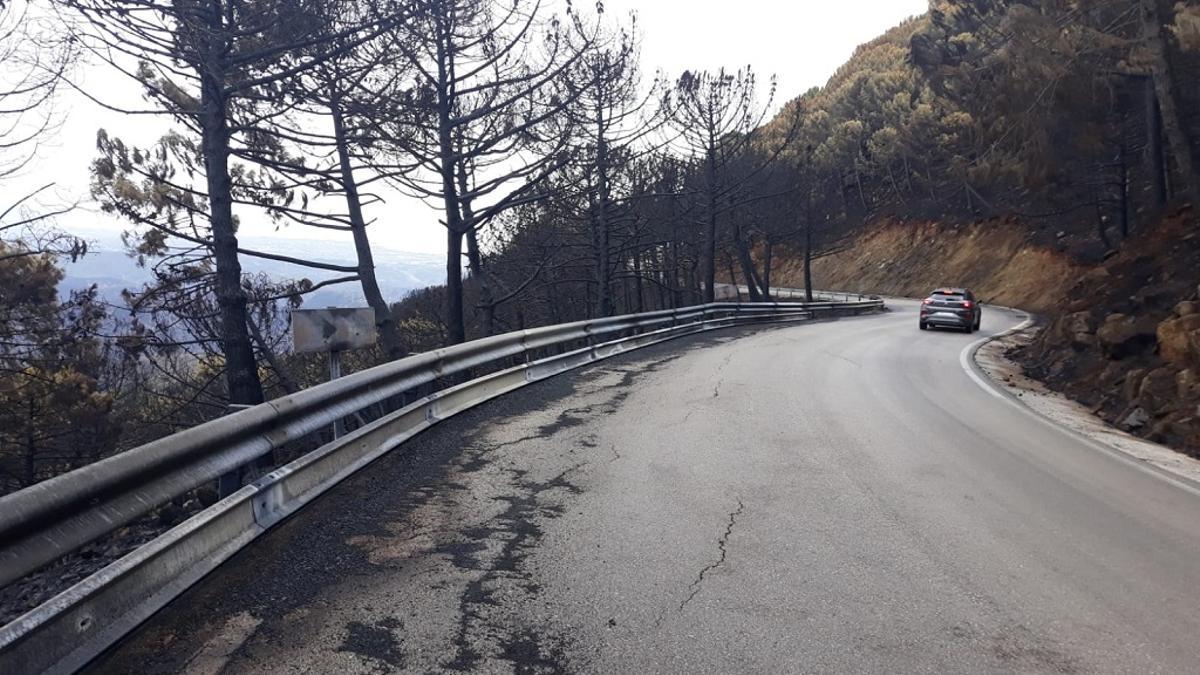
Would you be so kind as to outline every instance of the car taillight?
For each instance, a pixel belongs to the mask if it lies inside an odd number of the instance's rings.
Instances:
[[[973,307],[973,303],[969,301],[964,301],[962,304],[963,308],[967,309],[971,309]]]
[[[932,298],[928,298],[923,301],[923,305],[930,305],[934,302]]]

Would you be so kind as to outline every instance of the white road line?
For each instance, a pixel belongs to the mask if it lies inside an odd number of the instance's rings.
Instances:
[[[1003,401],[1045,425],[1097,451],[1102,452],[1145,474],[1155,477],[1200,498],[1200,484],[1131,455],[1118,447],[1104,443],[1067,427],[1049,418],[1021,402],[1001,388],[998,384],[981,374],[974,358],[978,350],[988,343],[1008,336],[1024,330],[1034,323],[1031,317],[1005,332],[981,339],[969,345],[960,352],[960,365],[969,378],[989,394]]]
[[[1028,318],[1016,326],[1002,333],[980,339],[967,346],[960,354],[960,365],[971,379],[988,393],[1019,409],[1029,412],[1034,412],[1026,406],[1020,403],[1005,393],[997,389],[990,380],[985,380],[974,366],[974,355],[978,349],[990,342],[1001,339],[1024,330],[1033,324],[1032,318]]]

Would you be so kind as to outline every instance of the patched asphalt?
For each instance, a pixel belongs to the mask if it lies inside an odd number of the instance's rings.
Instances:
[[[894,313],[832,322],[716,333],[657,346],[531,386],[444,422],[358,474],[270,533],[184,595],[92,668],[96,672],[419,672],[1180,672],[1195,668],[1200,620],[1200,499],[1066,436],[983,390],[960,369],[959,355],[975,336],[917,332],[914,305],[898,302]],[[985,332],[1000,332],[1018,321],[1008,313],[986,311]]]

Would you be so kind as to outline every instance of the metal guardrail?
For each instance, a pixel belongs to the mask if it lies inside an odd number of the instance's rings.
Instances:
[[[849,302],[881,299],[876,295],[857,293],[818,290],[813,289],[812,294],[814,302]],[[749,298],[750,290],[747,285],[722,284],[715,284],[718,299],[724,301],[740,301],[745,297]],[[803,300],[807,298],[807,291],[802,288],[773,288],[769,290],[772,300]]]
[[[244,546],[345,478],[437,422],[507,392],[605,358],[686,335],[736,325],[866,313],[883,309],[882,300],[856,302],[713,304],[544,327],[482,339],[389,363],[203,424],[0,498],[0,585],[8,584],[198,487],[347,416],[439,380],[491,365],[497,371],[428,395],[270,472],[0,629],[0,673],[71,672],[86,663]]]

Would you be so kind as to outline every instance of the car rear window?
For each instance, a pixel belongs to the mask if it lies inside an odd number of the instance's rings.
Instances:
[[[964,296],[960,294],[938,293],[934,293],[933,296],[936,299],[941,300],[960,301],[964,299]]]

